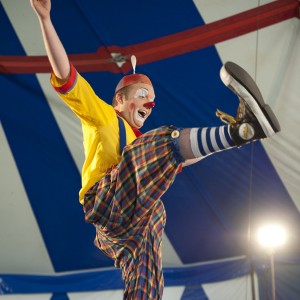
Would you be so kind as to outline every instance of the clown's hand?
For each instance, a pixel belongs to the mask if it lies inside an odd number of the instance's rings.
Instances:
[[[31,4],[32,7],[40,19],[44,20],[50,17],[51,3],[51,1],[49,0],[30,0]]]

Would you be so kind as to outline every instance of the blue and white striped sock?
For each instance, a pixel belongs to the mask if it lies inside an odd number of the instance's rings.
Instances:
[[[227,125],[218,127],[200,128],[192,128],[190,132],[190,138],[191,148],[195,158],[203,157],[215,152],[218,152],[227,149],[229,149],[235,146],[235,144],[232,139],[229,132],[229,126]]]

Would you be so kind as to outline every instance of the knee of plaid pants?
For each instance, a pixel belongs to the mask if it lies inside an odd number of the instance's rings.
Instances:
[[[154,202],[166,191],[173,182],[182,162],[184,161],[180,154],[178,144],[178,138],[180,134],[180,130],[172,126],[163,126],[144,134],[129,145],[125,147],[119,167],[119,175],[120,183],[117,190],[124,190],[120,194],[126,198],[131,197],[136,199],[136,203],[141,205],[145,204],[145,212],[149,209]]]

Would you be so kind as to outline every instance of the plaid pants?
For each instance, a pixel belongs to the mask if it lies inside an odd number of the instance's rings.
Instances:
[[[171,133],[177,128],[164,126],[146,133],[125,147],[120,163],[107,171],[106,175],[87,192],[84,199],[84,209],[86,221],[94,224],[96,231],[95,245],[115,261],[115,266],[121,268],[125,284],[124,299],[161,299],[164,285],[162,269],[161,250],[161,242],[166,219],[166,213],[161,198],[173,182],[182,159],[178,151],[177,138],[172,138]]]

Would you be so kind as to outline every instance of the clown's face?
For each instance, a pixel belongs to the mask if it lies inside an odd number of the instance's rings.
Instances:
[[[131,126],[138,128],[142,127],[145,121],[151,113],[154,106],[154,100],[155,96],[153,87],[150,85],[142,83],[138,83],[130,86],[130,88],[127,97],[123,94],[118,98],[118,105],[116,108]]]

